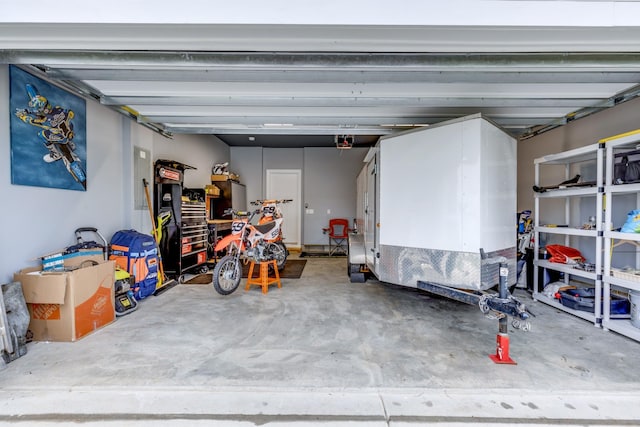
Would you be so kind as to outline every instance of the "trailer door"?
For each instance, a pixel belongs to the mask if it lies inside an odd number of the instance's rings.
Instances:
[[[365,219],[364,223],[365,251],[366,264],[371,271],[377,276],[378,258],[376,255],[377,251],[377,244],[378,240],[376,224],[377,220],[377,155],[375,155],[371,161],[367,164],[366,177],[365,208],[364,215]]]

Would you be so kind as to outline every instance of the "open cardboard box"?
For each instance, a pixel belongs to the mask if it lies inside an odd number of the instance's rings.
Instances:
[[[89,249],[80,249],[74,252],[69,253],[65,253],[65,250],[59,250],[38,258],[42,260],[42,269],[46,271],[52,270],[61,271],[81,266],[85,262],[90,261],[101,262],[105,258],[103,250],[99,248],[93,248]]]
[[[239,181],[239,175],[232,173],[228,173],[230,174],[215,175],[211,175],[211,179],[212,183],[223,181],[231,180],[234,181]]]
[[[14,275],[14,280],[21,282],[31,319],[29,327],[36,341],[75,341],[94,331],[107,325],[115,320],[114,293],[115,261],[103,261],[96,265],[83,267],[72,271],[58,272],[59,271],[44,272],[36,267],[24,269]]]

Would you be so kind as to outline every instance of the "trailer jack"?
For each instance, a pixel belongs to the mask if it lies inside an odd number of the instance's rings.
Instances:
[[[417,281],[417,288],[428,292],[461,302],[478,306],[485,316],[497,319],[499,328],[496,341],[496,353],[489,356],[496,364],[516,364],[509,355],[508,316],[513,316],[512,327],[526,331],[530,329],[529,319],[530,315],[523,303],[509,294],[507,286],[508,268],[505,263],[500,263],[500,272],[499,295],[464,290],[429,282]]]

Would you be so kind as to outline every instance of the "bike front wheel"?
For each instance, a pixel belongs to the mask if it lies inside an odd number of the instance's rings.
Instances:
[[[213,285],[215,290],[222,295],[228,295],[234,292],[238,287],[240,283],[242,274],[240,261],[235,256],[227,255],[220,259],[216,264],[213,273]]]

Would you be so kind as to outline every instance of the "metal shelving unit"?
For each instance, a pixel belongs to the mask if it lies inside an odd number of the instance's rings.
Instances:
[[[628,316],[619,316],[610,314],[610,297],[612,292],[628,293],[630,291],[640,292],[640,275],[638,281],[629,280],[625,277],[616,277],[617,270],[613,267],[619,260],[620,256],[615,253],[615,243],[625,243],[635,247],[635,269],[640,268],[640,234],[632,233],[623,233],[615,230],[622,225],[621,220],[623,214],[626,219],[626,208],[622,213],[615,205],[616,200],[624,197],[633,199],[635,194],[635,206],[640,208],[640,183],[614,184],[614,175],[616,160],[616,154],[637,151],[640,144],[640,129],[634,131],[604,139],[599,142],[605,146],[606,152],[605,181],[605,197],[604,234],[604,257],[603,290],[604,297],[602,325],[605,329],[614,331],[640,342],[640,328],[633,326]]]
[[[587,146],[538,158],[534,160],[536,186],[541,186],[541,177],[547,168],[564,168],[565,181],[577,173],[576,169],[585,162],[596,163],[596,180],[594,186],[558,188],[535,194],[534,219],[534,299],[591,322],[599,327],[602,316],[601,310],[602,270],[602,231],[603,175],[604,146],[600,144],[592,144]],[[540,269],[555,271],[563,274],[565,283],[586,282],[594,285],[596,294],[594,313],[573,309],[542,293],[539,284]],[[592,258],[595,267],[593,271],[581,270],[570,265],[550,262],[540,257],[540,244],[542,235],[546,238],[558,237],[564,240],[564,245],[571,246],[572,239],[583,238],[593,240],[593,251],[588,254],[583,254],[587,259]],[[542,203],[546,200],[555,200],[564,201],[564,224],[554,226],[540,224],[540,218],[546,213]],[[576,223],[576,218],[579,214],[578,200],[586,197],[595,199],[595,211],[588,215],[596,218],[595,229],[582,229]]]

